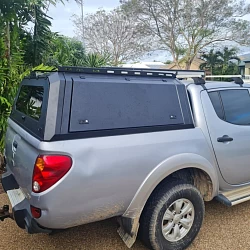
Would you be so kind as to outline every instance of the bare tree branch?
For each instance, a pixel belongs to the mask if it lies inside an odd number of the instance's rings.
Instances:
[[[124,11],[133,15],[142,23],[144,32],[151,36],[159,47],[164,48],[170,52],[173,57],[173,61],[177,66],[180,59],[186,61],[186,68],[189,69],[194,59],[203,48],[217,42],[233,41],[242,45],[250,45],[250,22],[241,18],[250,13],[250,4],[246,4],[246,0],[173,0],[169,1],[163,0],[120,0],[122,4],[121,7]]]
[[[149,50],[149,46],[150,42],[148,37],[143,35],[143,31],[141,22],[138,22],[137,18],[130,15],[126,15],[119,9],[115,9],[109,12],[104,10],[100,10],[93,14],[87,15],[84,20],[84,36],[87,50],[92,52],[96,52],[102,54],[109,54],[112,60],[112,65],[117,65],[125,61],[136,59],[147,51]],[[75,32],[78,37],[81,33],[81,19],[75,15],[74,20],[75,28]]]

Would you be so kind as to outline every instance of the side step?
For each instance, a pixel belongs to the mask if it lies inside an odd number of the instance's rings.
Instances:
[[[219,194],[215,199],[227,206],[233,206],[250,200],[250,186],[246,186],[246,187],[239,188],[229,191],[224,192]]]

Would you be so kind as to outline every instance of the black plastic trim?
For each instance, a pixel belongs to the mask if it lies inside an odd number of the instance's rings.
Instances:
[[[44,228],[38,224],[34,218],[33,219],[29,211],[30,207],[30,204],[27,199],[25,199],[12,208],[13,216],[16,223],[20,228],[25,229],[29,234],[42,233],[50,233],[53,231],[50,229]],[[14,177],[12,174],[8,174],[8,176],[6,172],[6,174],[3,174],[1,179],[3,188],[5,192],[9,191],[10,190],[16,189],[20,188]]]
[[[90,138],[103,137],[113,136],[126,135],[135,134],[146,133],[159,132],[175,130],[186,129],[191,129],[195,128],[193,124],[181,124],[177,125],[168,125],[160,126],[144,127],[132,128],[118,129],[104,130],[92,131],[78,132],[74,132],[66,134],[56,135],[50,140],[52,141],[68,140],[77,139]]]
[[[133,229],[135,221],[135,219],[130,218],[122,216],[123,217],[120,217],[118,221],[120,225],[124,230],[127,233],[132,237],[134,234]]]
[[[219,195],[215,197],[216,200],[229,207],[233,206],[232,205],[231,201],[226,198],[223,194],[219,194]]]
[[[12,174],[6,175],[8,174],[3,174],[1,180],[4,191],[7,192],[9,190],[18,189],[19,187],[19,186],[14,177]]]
[[[42,233],[51,233],[52,231],[51,229],[47,229],[40,226],[30,214],[28,210],[30,207],[30,206],[29,202],[25,199],[12,208],[13,213],[16,224],[21,228],[26,230],[29,234]]]

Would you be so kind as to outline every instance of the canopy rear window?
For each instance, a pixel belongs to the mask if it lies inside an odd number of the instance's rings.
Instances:
[[[44,134],[45,126],[47,111],[48,100],[49,84],[48,79],[44,78],[38,79],[24,79],[18,91],[16,101],[12,110],[10,117],[12,119],[17,123],[23,128],[34,136],[40,139],[44,139]]]
[[[30,117],[36,120],[39,120],[41,116],[42,103],[43,103],[44,88],[41,86],[29,86],[25,85],[27,86],[22,86],[16,103],[16,110],[17,110]]]

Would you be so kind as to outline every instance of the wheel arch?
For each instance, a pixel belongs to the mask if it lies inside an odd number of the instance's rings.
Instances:
[[[149,198],[157,188],[164,182],[173,177],[183,179],[197,187],[206,201],[212,200],[218,193],[218,177],[216,168],[205,158],[199,155],[190,153],[186,153],[173,156],[165,160],[155,167],[148,175],[140,186],[127,209],[119,221],[121,226],[118,232],[128,246],[131,247],[136,238],[139,225],[139,220],[144,207]],[[123,238],[129,238],[130,240],[129,245]]]

